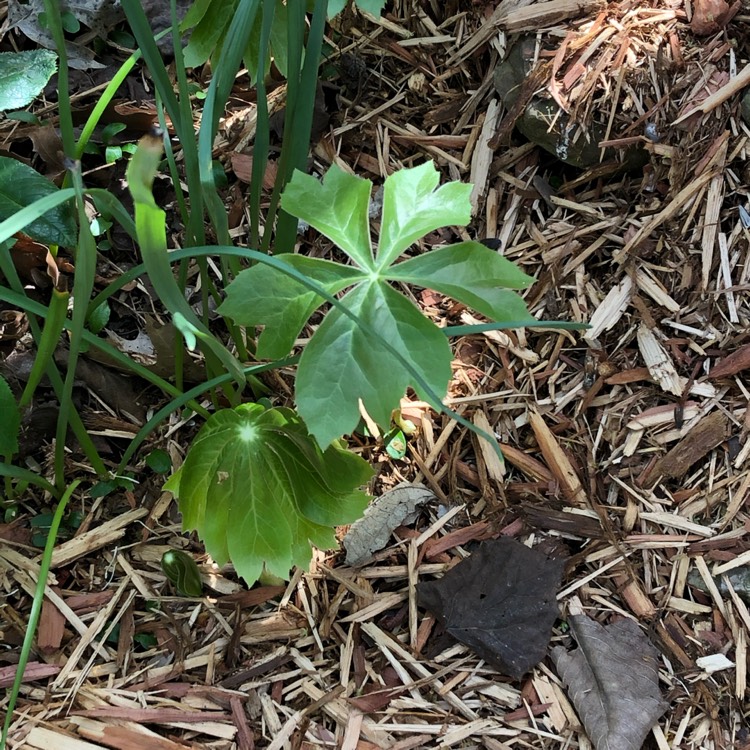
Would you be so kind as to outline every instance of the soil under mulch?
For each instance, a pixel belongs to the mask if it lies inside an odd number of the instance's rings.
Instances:
[[[653,748],[750,748],[746,676],[750,586],[729,591],[701,583],[713,573],[731,573],[750,560],[747,349],[750,229],[748,155],[750,136],[731,80],[750,63],[748,16],[737,15],[724,27],[691,29],[683,3],[497,6],[426,2],[420,7],[398,0],[382,20],[346,12],[330,29],[341,50],[327,62],[337,74],[339,111],[333,113],[313,151],[317,174],[336,161],[377,183],[397,168],[433,159],[447,178],[476,183],[474,224],[427,238],[437,244],[460,238],[486,239],[537,280],[525,297],[536,318],[590,323],[583,333],[540,328],[458,338],[449,406],[495,431],[507,457],[504,477],[464,427],[413,402],[409,414],[420,427],[403,461],[392,461],[371,441],[359,446],[380,470],[371,490],[378,495],[403,480],[424,484],[436,498],[413,522],[396,530],[389,546],[360,568],[349,568],[340,554],[318,554],[309,573],[298,572],[287,586],[246,589],[230,570],[203,563],[208,596],[200,600],[175,597],[158,564],[164,550],[182,547],[203,560],[199,543],[182,535],[175,503],[153,475],[131,492],[80,503],[85,519],[76,536],[58,546],[35,655],[10,735],[13,747],[284,748],[590,748],[591,744],[551,661],[545,660],[521,681],[506,678],[448,636],[416,602],[416,584],[439,576],[483,540],[503,534],[556,550],[567,559],[553,644],[567,642],[563,624],[571,602],[602,623],[633,617],[659,651],[660,685],[669,705],[643,746]],[[608,147],[598,165],[576,170],[520,136],[513,126],[535,94],[553,100],[575,121],[603,126]],[[6,686],[26,625],[39,551],[23,542],[26,519],[1,531],[9,541],[0,548],[2,653],[0,680]],[[517,106],[503,107],[494,89],[494,69],[518,35],[531,40],[530,77]],[[239,176],[248,163],[247,107],[238,96],[216,153]],[[478,322],[471,312],[427,290],[417,295],[427,315],[443,325]],[[178,461],[196,428],[176,419],[159,436]],[[235,233],[241,243],[247,231],[239,183],[227,198]],[[733,665],[708,674],[695,660],[724,654]],[[641,149],[641,165],[625,172],[617,168],[627,149]]]

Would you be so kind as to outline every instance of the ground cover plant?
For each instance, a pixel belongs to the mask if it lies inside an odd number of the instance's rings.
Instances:
[[[438,187],[439,175],[431,163],[396,172],[385,180],[378,252],[373,251],[369,222],[371,183],[333,166],[321,180],[291,169],[305,159],[311,98],[301,95],[288,103],[289,134],[287,178],[276,181],[282,211],[274,230],[282,253],[288,232],[301,218],[335,243],[354,265],[289,254],[275,257],[226,244],[206,245],[205,219],[220,242],[229,242],[227,222],[215,182],[211,149],[231,81],[247,49],[240,42],[253,33],[258,85],[267,71],[272,35],[289,28],[283,73],[301,85],[317,75],[326,2],[315,4],[303,53],[304,5],[240,2],[231,9],[205,100],[197,144],[192,143],[193,116],[185,65],[204,63],[210,51],[196,55],[201,26],[182,55],[176,14],[173,18],[179,97],[175,95],[141,7],[132,0],[123,6],[157,88],[160,121],[168,113],[183,145],[181,167],[169,150],[166,163],[177,187],[184,178],[191,190],[177,197],[185,226],[183,255],[169,252],[165,212],[154,199],[153,184],[162,164],[166,128],[142,138],[127,167],[127,182],[134,206],[134,218],[114,196],[85,188],[79,164],[70,159],[64,187],[59,190],[28,167],[6,158],[6,186],[15,181],[17,207],[6,208],[0,236],[8,251],[20,230],[36,241],[71,251],[75,266],[71,296],[58,276],[48,306],[28,298],[9,253],[0,260],[7,284],[0,289],[0,297],[44,322],[31,322],[37,345],[34,367],[17,405],[6,381],[0,380],[2,406],[11,416],[2,435],[7,500],[17,497],[33,483],[61,498],[54,528],[50,528],[46,556],[48,561],[63,508],[72,494],[65,463],[66,433],[71,427],[105,488],[128,487],[127,466],[142,442],[163,419],[184,404],[206,419],[181,467],[164,486],[178,496],[186,530],[196,530],[218,565],[230,561],[249,585],[265,574],[286,579],[294,566],[309,566],[312,544],[323,549],[336,547],[335,527],[360,518],[369,498],[362,490],[372,473],[366,462],[339,440],[356,429],[363,410],[386,432],[408,386],[439,410],[447,390],[452,356],[448,337],[391,284],[397,282],[435,289],[469,305],[505,328],[537,323],[513,289],[525,289],[533,280],[497,253],[477,242],[462,242],[396,263],[423,236],[442,227],[470,222],[470,184],[451,183]],[[181,392],[180,356],[172,379],[158,379],[97,338],[100,320],[109,318],[108,300],[122,286],[123,276],[93,297],[98,249],[86,208],[95,205],[103,219],[120,223],[135,242],[143,262],[128,278],[144,273],[189,352],[199,349],[205,361],[206,381],[191,391]],[[99,348],[173,397],[137,434],[114,472],[107,469],[76,412],[72,397],[78,359],[87,347]],[[55,388],[61,407],[57,423],[54,469],[51,481],[13,463],[23,410],[46,374]],[[333,306],[300,356],[294,396],[299,412],[260,403],[245,403],[252,375],[285,363],[309,317],[325,302]],[[229,343],[185,299],[184,272],[190,259],[198,263],[206,311],[212,298],[228,323]],[[97,112],[75,142],[70,121],[65,122],[65,50],[59,45],[61,130],[69,154],[82,155]],[[173,552],[164,565],[182,591],[197,591],[187,560]],[[65,332],[69,338],[66,374],[58,373],[53,353]],[[206,392],[231,404],[210,414],[193,399]],[[36,598],[18,679],[28,656],[40,599]],[[207,257],[221,258],[221,279],[209,277]],[[53,34],[62,38],[61,18],[49,4]],[[264,245],[273,232],[273,215],[265,215]],[[11,704],[3,736],[3,744],[13,712]],[[241,271],[240,258],[256,264]],[[256,344],[256,326],[264,327]],[[246,367],[248,358],[262,363]],[[176,278],[174,262],[182,263]]]
[[[491,747],[741,747],[746,744],[747,544],[746,388],[747,125],[740,115],[738,87],[748,79],[747,18],[723,19],[699,37],[700,1],[688,8],[621,2],[527,24],[548,7],[389,1],[381,18],[365,3],[328,20],[312,2],[195,3],[191,15],[160,20],[195,34],[176,61],[165,50],[176,41],[150,14],[149,0],[126,6],[131,19],[92,42],[78,10],[94,0],[81,0],[59,18],[70,64],[100,59],[109,69],[68,73],[59,97],[44,52],[1,121],[10,190],[0,191],[0,219],[22,231],[1,249],[0,356],[4,501],[0,530],[0,702],[10,746],[53,747],[70,743],[260,748]],[[18,26],[4,36],[2,50],[36,51]],[[45,201],[29,214],[19,197],[27,183]],[[579,333],[547,325],[556,317],[592,325]],[[41,8],[42,0],[8,0],[12,23],[19,7]],[[365,518],[347,530],[339,525],[368,504]]]

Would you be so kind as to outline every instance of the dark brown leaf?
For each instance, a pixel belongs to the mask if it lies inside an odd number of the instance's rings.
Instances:
[[[658,683],[657,651],[633,620],[624,619],[605,626],[583,615],[573,615],[568,619],[579,648],[569,652],[563,647],[555,647],[551,653],[559,674],[567,686],[572,701],[596,750],[640,750],[647,733],[668,706],[662,699]]]
[[[505,674],[519,679],[545,656],[552,626],[558,613],[555,595],[561,579],[563,564],[562,560],[554,560],[508,537],[482,543],[479,548],[469,559],[458,564],[438,581],[420,584],[417,589],[420,604],[434,613],[444,624],[447,631]]]

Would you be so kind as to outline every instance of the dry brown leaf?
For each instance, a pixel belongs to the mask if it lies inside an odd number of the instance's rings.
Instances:
[[[561,646],[554,648],[551,655],[561,677],[567,686],[570,697],[596,750],[640,750],[647,733],[668,705],[662,700],[658,682],[658,653],[633,620],[625,619],[604,626],[584,615],[573,615],[567,618],[579,648],[570,652]]]

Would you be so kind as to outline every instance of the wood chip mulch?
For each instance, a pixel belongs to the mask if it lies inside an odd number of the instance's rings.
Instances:
[[[748,406],[750,250],[748,127],[740,116],[740,89],[750,81],[750,18],[740,9],[724,26],[692,27],[683,3],[562,1],[493,5],[396,1],[382,20],[349,12],[334,22],[341,106],[313,150],[316,171],[335,162],[377,182],[400,167],[434,159],[446,177],[475,183],[475,219],[460,238],[494,238],[497,249],[537,279],[526,298],[541,327],[459,338],[449,406],[497,433],[506,457],[505,474],[464,428],[414,402],[405,411],[420,427],[403,462],[380,459],[376,493],[404,480],[426,484],[437,500],[367,565],[353,570],[337,554],[318,554],[309,573],[298,572],[287,586],[245,589],[229,571],[203,565],[210,596],[192,600],[172,596],[158,562],[169,545],[200,554],[199,544],[182,536],[172,498],[150,483],[134,494],[86,504],[85,532],[58,546],[38,641],[11,734],[13,748],[232,748],[373,750],[377,748],[591,748],[589,741],[550,660],[542,662],[520,683],[503,677],[460,644],[440,636],[434,618],[417,607],[415,588],[471,552],[476,541],[503,534],[558,545],[570,554],[559,599],[563,614],[572,597],[594,618],[634,617],[661,653],[660,683],[669,707],[646,742],[648,748],[750,748],[747,679],[750,587],[719,590],[713,581],[750,562],[750,412]],[[492,74],[516,35],[530,31],[536,45],[532,94],[546,92],[578,122],[602,124],[611,155],[633,146],[645,149],[644,166],[620,173],[608,161],[584,171],[569,168],[513,132],[513,117],[494,93]],[[36,551],[12,540],[0,548],[0,627],[8,654],[17,653],[38,571]],[[429,316],[454,325],[479,322],[470,312],[430,291],[417,296]],[[234,148],[249,149],[246,125],[221,134],[221,157],[231,164]],[[708,674],[695,661],[723,653],[734,666]],[[583,333],[544,328],[544,320],[590,323]],[[178,423],[167,441],[175,457],[182,451]],[[0,667],[0,685],[11,684],[13,665]],[[234,232],[242,240],[244,224],[240,214]],[[687,582],[696,574],[706,593]]]

